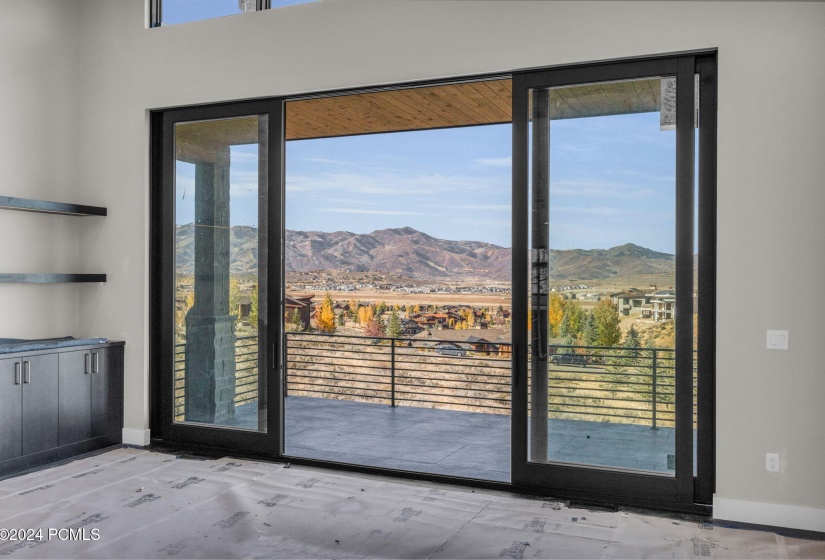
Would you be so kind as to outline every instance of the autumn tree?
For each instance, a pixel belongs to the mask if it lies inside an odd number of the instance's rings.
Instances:
[[[386,302],[382,301],[376,305],[375,311],[375,315],[378,316],[382,315],[386,310],[387,308]]]
[[[384,336],[384,325],[375,320],[371,320],[364,324],[364,332],[365,336],[370,337],[379,337]]]
[[[564,316],[565,301],[559,293],[555,292],[550,294],[548,310],[548,322],[549,326],[548,331],[548,336],[553,337],[559,336],[559,329]]]
[[[316,321],[317,326],[320,332],[330,334],[334,333],[336,329],[335,318],[335,314],[333,308],[333,302],[330,295],[326,294],[322,302]]]

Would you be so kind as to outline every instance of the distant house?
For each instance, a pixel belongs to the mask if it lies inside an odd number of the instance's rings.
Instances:
[[[474,351],[482,352],[490,354],[497,353],[499,349],[499,345],[484,338],[470,335],[472,336],[467,337],[466,341]]]
[[[649,297],[649,303],[641,308],[642,317],[647,318],[651,318],[655,321],[672,320],[675,315],[675,291],[670,288],[665,290],[658,290],[649,294],[645,294],[646,298]]]
[[[312,300],[314,294],[291,295],[287,294],[284,300],[284,310],[285,308],[284,318],[287,323],[292,321],[296,309],[300,318],[303,329],[307,328],[310,324],[313,311],[312,308]]]
[[[401,321],[402,331],[402,336],[414,336],[419,333],[423,331],[424,329],[419,323],[414,320],[410,319],[405,319]]]
[[[628,291],[611,294],[610,297],[613,303],[618,309],[621,315],[626,316],[633,314],[640,314],[644,305],[650,301],[642,291],[631,287]]]

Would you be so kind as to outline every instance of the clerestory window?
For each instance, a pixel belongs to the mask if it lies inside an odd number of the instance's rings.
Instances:
[[[184,23],[276,8],[319,1],[320,0],[150,0],[150,27],[157,27]]]

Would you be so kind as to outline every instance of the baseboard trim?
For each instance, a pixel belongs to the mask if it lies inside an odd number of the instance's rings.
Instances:
[[[718,497],[714,497],[713,512],[714,520],[746,523],[747,524],[767,526],[825,533],[825,510],[798,506],[744,501]]]
[[[148,446],[151,440],[150,435],[151,431],[148,429],[135,429],[123,428],[122,433],[122,444],[143,447]]]

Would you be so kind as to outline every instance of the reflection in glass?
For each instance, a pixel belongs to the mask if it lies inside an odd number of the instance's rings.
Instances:
[[[672,78],[650,79],[531,90],[530,158],[531,182],[531,269],[530,306],[531,368],[529,400],[530,460],[534,462],[559,462],[674,474],[675,366],[675,136],[670,111],[676,106]]]
[[[175,197],[176,235],[175,258],[175,420],[252,429],[265,429],[266,410],[261,401],[265,379],[259,376],[258,304],[259,270],[258,196],[265,184],[265,169],[260,167],[259,152],[266,153],[267,117],[247,117],[177,124],[175,128]]]

